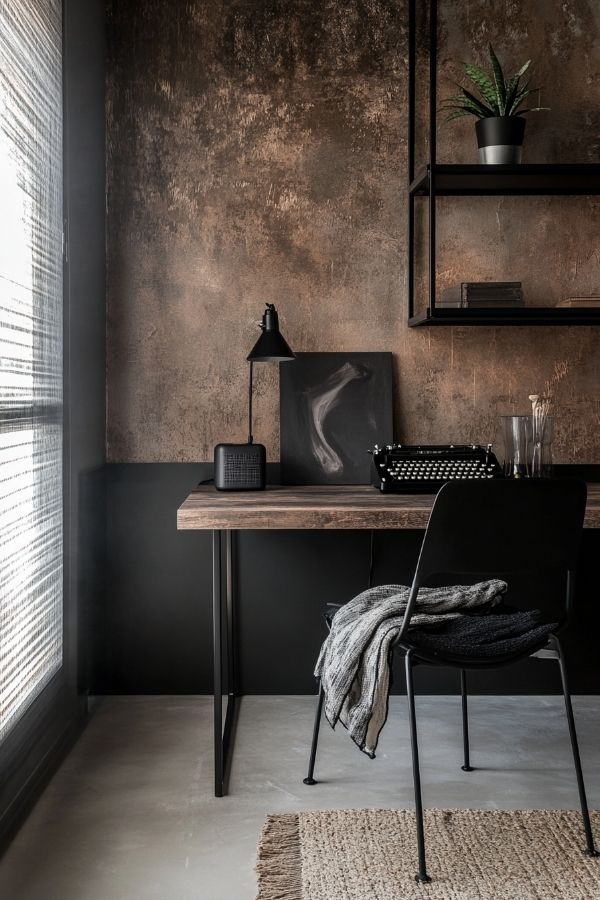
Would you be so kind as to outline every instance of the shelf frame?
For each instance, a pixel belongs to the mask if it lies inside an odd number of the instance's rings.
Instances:
[[[530,326],[595,325],[600,324],[600,308],[590,308],[522,307],[515,309],[504,308],[490,309],[478,309],[442,308],[434,306],[412,316],[409,320],[410,327],[428,326]]]
[[[416,139],[416,8],[417,0],[408,0],[408,173],[409,177],[408,206],[408,258],[407,275],[409,323],[415,318],[414,301],[415,271],[415,201],[417,194],[410,189],[415,179]],[[434,172],[436,167],[437,50],[437,0],[429,0],[428,8],[429,12],[429,128],[428,132],[429,154],[428,171]],[[426,195],[428,199],[428,271],[430,304],[435,295],[436,267],[436,188],[435,179],[429,179],[429,188]]]
[[[600,164],[442,165],[438,165],[436,160],[438,11],[437,0],[423,0],[423,5],[429,12],[429,80],[428,129],[429,159],[427,164],[416,173],[416,24],[417,0],[408,0],[408,219],[407,237],[408,251],[407,269],[408,323],[411,327],[437,325],[600,325],[600,309],[580,308],[528,307],[513,309],[447,309],[436,306],[436,200],[438,196],[582,196],[600,195]],[[428,307],[423,311],[415,312],[415,204],[418,197],[426,198],[428,210],[428,246],[427,250],[428,288]]]

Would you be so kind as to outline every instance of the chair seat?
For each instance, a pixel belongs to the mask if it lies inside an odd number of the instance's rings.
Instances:
[[[465,615],[445,621],[435,628],[410,628],[399,645],[405,650],[411,649],[423,661],[441,665],[477,666],[507,662],[540,650],[547,645],[549,637],[559,628],[558,623],[542,623],[539,610],[506,612],[483,615]]]
[[[544,623],[538,610],[515,610],[504,605],[498,612],[482,615],[467,614],[451,619],[440,619],[440,625],[435,627],[412,627],[394,649],[410,650],[421,660],[433,665],[451,665],[467,668],[501,664],[529,655],[547,646],[550,637],[560,628],[558,623]],[[328,629],[341,604],[326,604],[324,615]]]

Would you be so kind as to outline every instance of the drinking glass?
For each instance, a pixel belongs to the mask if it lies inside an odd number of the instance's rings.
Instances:
[[[504,473],[506,477],[521,478],[530,477],[531,471],[533,443],[532,416],[526,415],[518,415],[514,416],[501,416],[504,445]]]

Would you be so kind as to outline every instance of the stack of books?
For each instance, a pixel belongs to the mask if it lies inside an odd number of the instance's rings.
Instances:
[[[437,304],[440,308],[462,308],[477,309],[512,308],[523,307],[524,303],[521,282],[465,282],[458,286],[452,287],[444,290]]]

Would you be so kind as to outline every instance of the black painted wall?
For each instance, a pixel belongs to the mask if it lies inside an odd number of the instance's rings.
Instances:
[[[95,677],[92,690],[99,693],[209,693],[212,685],[211,584],[211,534],[176,531],[176,509],[196,482],[211,475],[211,467],[204,464],[125,464],[107,466],[107,591],[94,634]],[[244,693],[313,693],[312,667],[325,632],[320,613],[324,601],[344,602],[366,586],[369,561],[369,532],[242,532],[238,541],[239,610],[241,654],[241,686]],[[594,629],[599,627],[595,563],[600,547],[600,532],[585,533],[578,591],[579,626],[568,638],[574,692],[599,693],[600,677],[594,649]],[[471,676],[472,691],[479,693],[557,693],[560,689],[556,666],[546,661],[531,660],[507,669]],[[375,550],[375,581],[409,583],[420,543],[421,532],[377,532]],[[429,693],[452,693],[457,690],[456,673],[441,669],[424,669],[418,672],[417,689]],[[516,600],[527,604],[529,585],[511,584]],[[398,672],[397,687],[402,690],[402,675]]]

